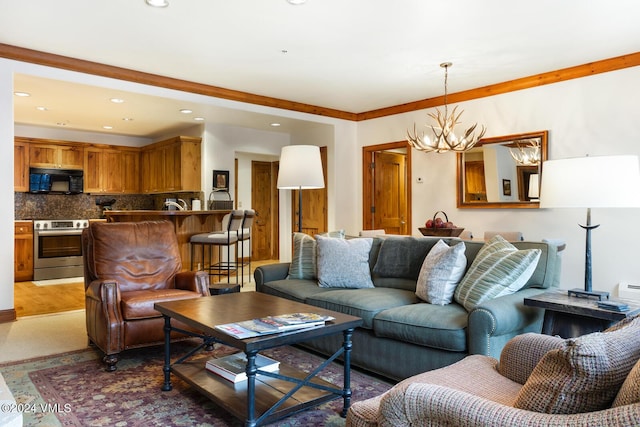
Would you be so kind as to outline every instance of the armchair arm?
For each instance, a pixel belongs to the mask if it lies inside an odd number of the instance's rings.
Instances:
[[[271,281],[280,280],[286,279],[288,275],[290,263],[277,263],[275,264],[269,264],[261,266],[256,268],[254,272],[254,277],[256,285],[256,291],[260,291],[263,284]]]
[[[528,288],[512,294],[490,300],[478,305],[469,313],[468,330],[469,354],[481,354],[499,358],[502,347],[509,339],[516,335],[527,332],[541,332],[544,310],[524,305],[524,298],[544,292],[544,289]]]
[[[578,414],[563,415],[538,413],[514,408],[464,392],[433,384],[413,383],[401,393],[388,393],[381,401],[378,421],[380,426],[450,426],[465,427],[478,426],[507,427],[523,425],[530,427],[562,427],[570,425],[574,427],[607,426],[624,426],[635,425],[640,416],[640,403],[612,408],[600,411]]]
[[[114,280],[95,280],[90,283],[85,292],[86,324],[87,332],[89,339],[107,355],[118,353],[124,349],[124,321],[120,306],[121,299],[121,295],[118,283]]]
[[[175,279],[175,285],[176,289],[187,290],[197,293],[203,296],[210,296],[209,287],[209,275],[203,271],[184,271],[176,274]]]

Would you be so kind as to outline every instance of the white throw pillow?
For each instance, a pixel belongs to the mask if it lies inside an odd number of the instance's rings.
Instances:
[[[372,238],[337,239],[319,236],[316,236],[317,244],[317,267],[318,283],[320,287],[345,288],[373,288],[369,264],[369,255],[373,242]]]
[[[501,236],[497,235],[483,245],[455,291],[454,298],[458,303],[464,306],[466,310],[470,311],[476,306],[488,300],[515,293],[525,285],[536,269],[541,253],[540,249],[519,250]]]
[[[466,247],[463,241],[450,247],[443,240],[439,240],[432,248],[426,256],[421,268],[417,282],[416,291],[416,296],[421,299],[435,305],[446,305],[451,303],[455,289],[465,272],[467,260],[465,254]]]

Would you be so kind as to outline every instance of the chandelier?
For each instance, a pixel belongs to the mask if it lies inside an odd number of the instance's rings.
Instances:
[[[534,139],[530,139],[532,140],[528,140],[528,145],[523,147],[520,143],[516,143],[516,149],[512,148],[509,149],[511,155],[518,165],[527,166],[535,166],[539,165],[540,161],[540,147],[538,141]]]
[[[478,135],[475,134],[477,123],[467,129],[462,137],[458,137],[455,133],[455,125],[460,124],[459,119],[463,112],[457,113],[457,106],[453,108],[451,115],[448,114],[447,95],[448,68],[452,66],[452,62],[446,62],[439,65],[445,69],[444,100],[444,114],[436,107],[436,113],[428,113],[428,116],[436,121],[438,125],[424,125],[430,128],[433,134],[433,139],[424,133],[418,135],[415,123],[414,124],[413,135],[407,130],[407,140],[412,147],[418,150],[426,152],[435,152],[440,153],[449,151],[462,152],[469,150],[484,136],[486,129],[483,125]]]

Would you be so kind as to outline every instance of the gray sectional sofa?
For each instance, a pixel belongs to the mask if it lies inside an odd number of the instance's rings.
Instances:
[[[488,300],[468,310],[454,301],[446,305],[434,305],[418,299],[415,293],[417,280],[423,260],[438,238],[416,237],[381,237],[374,237],[368,259],[374,288],[352,289],[320,287],[315,279],[289,279],[289,262],[257,267],[254,274],[257,291],[356,316],[363,318],[363,326],[356,329],[353,338],[352,364],[395,380],[401,380],[419,373],[453,364],[469,354],[481,354],[498,358],[505,343],[514,336],[527,332],[540,332],[543,318],[543,310],[525,306],[522,299],[558,285],[560,274],[560,259],[556,246],[542,242],[512,242],[517,249],[540,249],[540,257],[533,273],[522,289],[512,294]],[[310,348],[324,354],[332,354],[341,344],[342,336],[332,336],[304,343]],[[484,242],[464,242],[468,269]],[[460,244],[461,240],[444,238],[445,243],[451,246]]]

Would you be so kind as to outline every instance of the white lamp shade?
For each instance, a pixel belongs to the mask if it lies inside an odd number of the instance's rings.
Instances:
[[[281,151],[277,184],[277,188],[282,189],[313,189],[324,188],[324,179],[320,151],[318,146],[304,145],[292,145],[283,147]]]
[[[640,169],[637,155],[617,155],[574,158],[545,161],[542,168],[542,181],[540,199],[540,208],[607,208],[640,207]]]

